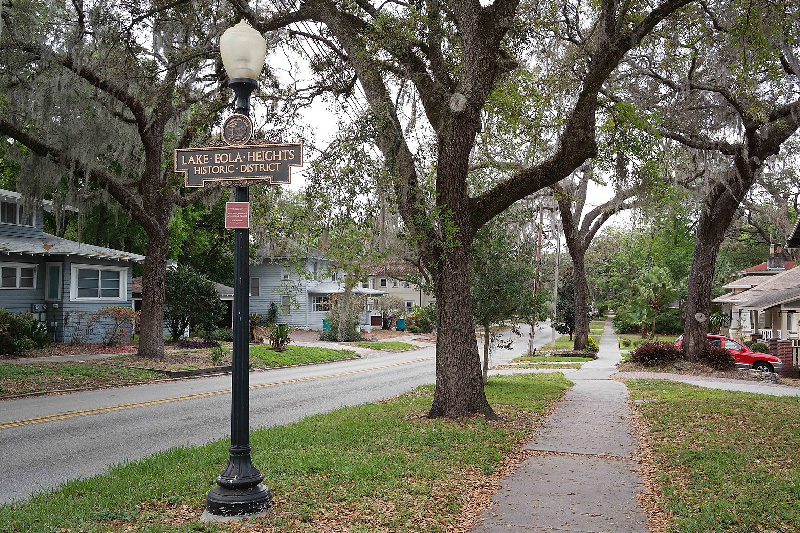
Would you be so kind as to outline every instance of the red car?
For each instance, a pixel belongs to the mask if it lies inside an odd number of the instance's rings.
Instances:
[[[708,334],[707,337],[712,346],[717,347],[721,346],[728,350],[737,362],[737,366],[772,372],[779,372],[783,370],[783,363],[778,357],[768,354],[753,351],[749,348],[735,340],[725,336]],[[675,348],[681,349],[683,334],[674,341]]]

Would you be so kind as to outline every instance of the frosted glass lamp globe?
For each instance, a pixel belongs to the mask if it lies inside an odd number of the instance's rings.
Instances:
[[[220,39],[220,52],[226,72],[231,79],[243,78],[257,80],[265,62],[266,50],[266,42],[262,35],[243,20],[225,31]]]

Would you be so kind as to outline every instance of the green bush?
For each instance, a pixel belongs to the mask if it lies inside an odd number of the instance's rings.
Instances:
[[[594,338],[590,336],[587,343],[586,349],[591,352],[599,352],[599,347],[597,343],[594,339]]]
[[[681,358],[682,354],[673,344],[662,342],[656,342],[643,344],[635,349],[631,355],[630,361],[639,364],[646,366],[653,366],[657,367],[666,365],[674,362]]]
[[[13,313],[4,308],[0,308],[0,356],[14,356],[29,350],[46,346],[49,341],[46,326],[42,323],[35,320],[31,315],[24,313]]]
[[[271,347],[277,351],[284,351],[286,347],[291,341],[291,337],[289,336],[291,329],[287,324],[276,324],[270,332],[269,338],[271,342]]]
[[[735,368],[736,362],[730,352],[724,348],[720,347],[713,347],[710,343],[706,343],[699,357],[701,362],[716,370],[731,370]]]
[[[655,325],[655,331],[657,334],[670,335],[677,335],[683,333],[683,324],[678,310],[670,310],[669,311],[656,316]]]
[[[747,346],[752,350],[756,352],[766,353],[770,353],[768,345],[764,343],[757,341],[749,341],[744,343]]]
[[[437,319],[437,315],[435,306],[428,306],[422,307],[418,306],[414,306],[409,313],[406,319],[406,331],[413,333],[429,333],[433,331],[436,326]]]
[[[618,313],[612,320],[612,324],[616,332],[619,334],[637,333],[640,330],[638,325],[628,320],[623,313]]]
[[[621,337],[620,340],[621,347],[626,348],[630,348],[633,344],[633,340],[628,337]]]

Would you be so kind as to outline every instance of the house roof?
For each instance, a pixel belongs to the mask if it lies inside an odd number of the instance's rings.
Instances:
[[[41,237],[16,237],[4,236],[0,246],[0,254],[18,254],[36,256],[52,256],[56,255],[77,256],[95,259],[103,259],[133,262],[141,262],[145,261],[145,256],[113,249],[78,242],[43,233]]]
[[[3,189],[0,189],[0,197],[16,199],[22,199],[24,198],[22,194],[17,192]],[[40,200],[41,204],[46,211],[52,212],[54,205],[53,201],[45,200]],[[78,212],[78,209],[72,206],[64,205],[62,209],[70,211]]]
[[[749,276],[745,276],[731,282],[730,282],[723,286],[724,289],[749,289],[760,284],[764,282],[769,278],[765,276],[751,275]]]
[[[719,303],[738,303],[740,300],[740,298],[746,291],[738,293],[729,292],[718,297],[713,299],[712,302]]]
[[[795,225],[789,238],[787,242],[787,246],[792,248],[796,248],[800,247],[800,217]]]
[[[419,275],[420,272],[417,266],[408,261],[402,260],[390,260],[383,264],[371,267],[369,276],[384,276],[397,278],[415,275]]]
[[[738,299],[737,304],[740,308],[756,309],[760,310],[772,307],[791,301],[800,299],[800,268],[793,268],[771,277],[762,283],[752,288],[737,295]]]
[[[784,269],[772,269],[768,268],[768,262],[764,262],[747,268],[739,272],[746,273],[753,273],[782,272],[794,268],[797,262],[788,260],[784,262]]]

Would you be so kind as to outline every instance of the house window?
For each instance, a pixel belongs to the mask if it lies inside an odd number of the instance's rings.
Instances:
[[[411,310],[414,305],[414,302],[412,301],[405,301],[406,310],[409,311]]]
[[[32,217],[24,212],[22,204],[20,205],[13,201],[2,201],[0,204],[0,222],[5,223],[19,225],[33,225]]]
[[[364,288],[369,288],[369,280],[363,280],[361,283],[361,287]]]
[[[287,295],[282,295],[281,298],[281,311],[283,315],[289,315],[291,312],[291,300],[289,296]]]
[[[34,289],[36,286],[36,266],[29,264],[13,264],[5,263],[0,266],[0,288],[19,289]]]
[[[383,288],[387,287],[387,279],[385,278],[381,278],[380,281],[380,287]]]
[[[288,268],[284,267],[282,269],[282,280],[286,281],[290,280],[290,271]]]
[[[250,296],[254,296],[256,297],[260,296],[260,279],[258,278],[250,278]]]
[[[47,263],[46,269],[45,296],[45,300],[60,300],[62,295],[62,267],[61,263]]]
[[[127,297],[126,292],[127,268],[111,267],[100,267],[93,265],[72,265],[71,300],[98,300],[125,301]]]
[[[394,279],[393,279],[392,283],[392,287],[395,288],[399,287],[398,286],[398,280]]]
[[[337,272],[335,271],[333,271],[331,275],[331,279],[332,281],[336,281],[337,279]]]
[[[408,281],[404,281],[403,283],[403,287],[406,288],[410,288],[410,283]]]
[[[797,333],[797,316],[795,311],[787,311],[787,328],[790,333]]]
[[[330,311],[330,296],[314,296],[312,299],[312,310],[316,312],[325,312]]]

